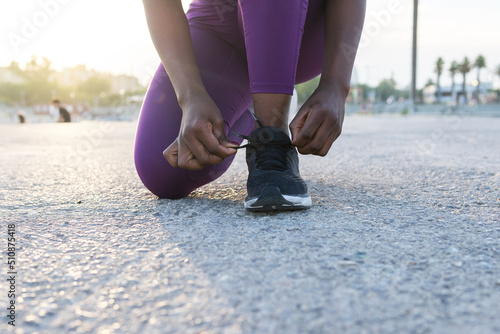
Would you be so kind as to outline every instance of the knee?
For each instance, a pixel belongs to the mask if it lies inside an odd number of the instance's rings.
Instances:
[[[198,188],[220,177],[229,167],[235,156],[225,159],[221,164],[208,166],[198,171],[192,171],[173,167],[168,163],[159,150],[146,150],[143,146],[137,145],[134,154],[135,167],[140,178],[147,189],[160,198],[173,199],[177,199],[185,197]]]
[[[170,166],[167,161],[159,159],[149,159],[136,152],[135,157],[135,164],[138,175],[145,187],[152,193],[160,198],[173,199],[179,199],[185,197],[195,189],[190,186],[186,179],[185,171],[181,169]]]

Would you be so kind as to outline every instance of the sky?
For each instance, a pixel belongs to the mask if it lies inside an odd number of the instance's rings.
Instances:
[[[33,55],[48,57],[56,70],[81,64],[98,71],[137,76],[146,85],[160,61],[149,36],[141,0],[32,0],[14,1],[0,0],[0,66],[8,66],[12,60],[24,65]],[[466,55],[472,62],[480,53],[486,58],[487,68],[482,71],[481,80],[493,82],[496,87],[500,87],[500,79],[493,74],[493,69],[500,66],[500,21],[497,16],[500,11],[500,0],[420,0],[419,19],[418,86],[422,87],[429,78],[435,80],[434,65],[439,56],[445,60],[445,73],[442,78],[442,86],[451,83],[447,70],[452,60],[461,61]],[[400,88],[408,87],[411,77],[411,44],[413,0],[368,0],[364,33],[356,61],[354,77],[361,83],[376,85],[383,79],[393,77]],[[476,76],[475,70],[467,77],[472,81]],[[190,1],[183,0],[186,9]]]

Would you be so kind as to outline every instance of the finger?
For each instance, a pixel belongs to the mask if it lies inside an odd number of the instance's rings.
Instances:
[[[190,152],[194,157],[186,155],[179,159],[179,164],[181,167],[185,164],[195,164],[191,160],[194,158],[197,162],[196,167],[198,164],[202,166],[218,164],[222,162],[224,158],[212,153],[211,150],[216,150],[219,146],[217,139],[212,134],[210,135],[206,133],[200,133],[198,136],[186,141],[186,145]]]
[[[200,163],[193,153],[189,146],[184,143],[184,141],[180,141],[178,152],[178,167],[185,169],[192,170],[199,170],[203,168],[203,164]]]
[[[230,142],[225,140],[221,142],[217,139],[213,133],[211,134],[204,134],[199,137],[200,142],[204,143],[206,150],[209,156],[214,156],[219,158],[224,159],[236,153],[235,145]]]
[[[218,142],[218,146],[208,150],[212,153],[221,154],[220,156],[225,158],[236,153],[236,151],[234,148],[238,147],[239,145],[233,143],[227,138],[224,127],[224,120],[219,122],[215,122],[213,126],[213,134]]]
[[[322,156],[326,156],[330,149],[333,143],[338,137],[335,133],[336,132],[331,131],[327,138],[326,138],[317,146],[311,145],[309,144],[302,148],[298,148],[299,153],[304,155],[309,154],[317,155]]]
[[[225,136],[221,141],[219,138],[219,144],[225,148],[227,148],[232,149],[227,151],[228,152],[232,152],[231,155],[236,153],[237,152],[236,149],[237,148],[241,145],[236,142],[232,141],[228,138]]]
[[[292,121],[289,126],[292,138],[292,144],[296,146],[295,140],[300,132],[303,126],[304,125],[310,111],[310,107],[302,107]]]
[[[324,109],[318,106],[313,106],[310,110],[309,114],[300,130],[297,135],[293,138],[292,144],[298,147],[303,147],[313,140],[315,136],[317,131],[323,122],[325,113],[324,114]]]
[[[178,150],[179,144],[178,146],[178,141],[177,139],[163,151],[163,155],[168,162],[172,167],[178,167]]]
[[[298,150],[302,154],[312,154],[319,155],[319,152],[322,152],[327,141],[331,135],[333,131],[332,127],[328,126],[326,122],[323,122],[319,128],[316,132],[314,138],[309,142]]]
[[[335,134],[337,133],[332,132],[325,142],[324,146],[323,147],[317,154],[317,155],[322,156],[326,156],[331,148],[335,140],[337,139],[339,135]]]
[[[193,152],[197,158],[201,163],[206,164],[216,164],[220,163],[224,159],[236,153],[236,149],[227,147],[223,144],[228,140],[225,135],[224,131],[217,133],[213,131],[211,127],[207,127],[196,135],[196,139],[201,145],[196,144],[192,148]],[[231,144],[231,146],[235,146]]]

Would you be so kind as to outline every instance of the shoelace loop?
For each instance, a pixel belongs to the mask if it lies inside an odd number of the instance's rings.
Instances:
[[[232,133],[244,139],[248,140],[247,144],[235,148],[238,149],[250,147],[255,148],[256,154],[256,164],[258,169],[265,170],[272,170],[283,171],[287,169],[287,152],[291,144],[280,142],[268,142],[269,137],[264,133],[262,134],[264,140],[254,143],[250,141],[248,136],[238,134],[234,132]],[[252,114],[253,117],[261,129],[265,126]]]
[[[256,164],[259,169],[266,170],[274,170],[283,171],[287,169],[287,151],[290,145],[286,144],[273,142],[267,143],[262,143],[254,144],[249,141],[246,145],[239,146],[235,149],[240,149],[244,148],[251,147],[256,150]],[[248,140],[248,136],[238,135],[243,138]]]

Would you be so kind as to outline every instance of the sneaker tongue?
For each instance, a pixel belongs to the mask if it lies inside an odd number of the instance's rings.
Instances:
[[[263,127],[255,130],[251,133],[248,139],[252,144],[257,146],[269,144],[271,143],[277,145],[290,145],[291,143],[290,139],[286,133],[282,130],[278,128],[274,127]]]
[[[275,127],[263,127],[253,131],[248,138],[249,143],[256,149],[255,154],[256,154],[255,159],[257,167],[262,170],[272,170],[283,171],[287,169],[287,147],[291,145],[291,141],[286,133],[280,129]]]

